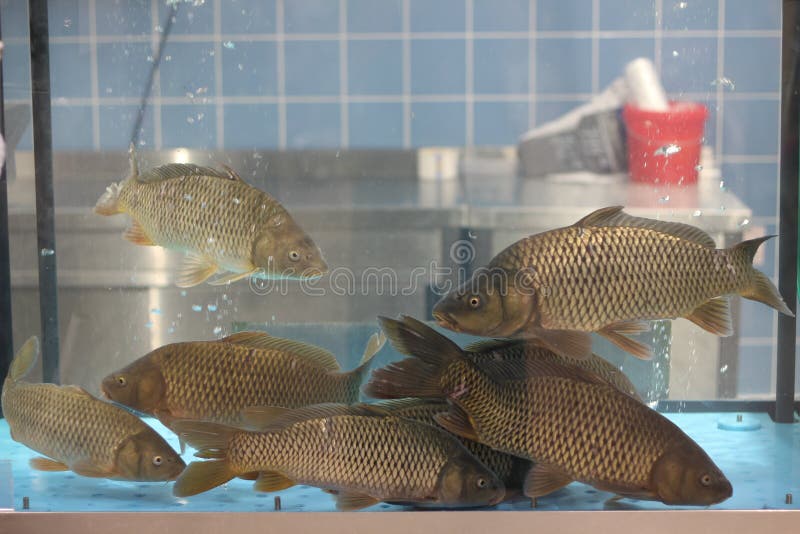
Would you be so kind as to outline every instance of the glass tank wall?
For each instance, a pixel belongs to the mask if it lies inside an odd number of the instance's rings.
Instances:
[[[32,101],[32,54],[28,2],[3,0],[0,4],[11,283],[13,350],[18,352],[27,338],[41,335],[42,356],[19,384],[41,381],[80,386],[88,395],[129,405],[178,452],[180,432],[189,443],[181,461],[196,463],[194,426],[179,419],[204,419],[173,399],[154,408],[143,399],[157,396],[153,388],[128,402],[113,392],[125,366],[167,344],[225,340],[226,355],[216,367],[203,367],[200,354],[213,344],[184,345],[189,396],[225,404],[236,390],[268,388],[230,362],[232,345],[257,356],[283,337],[298,355],[284,386],[308,393],[306,403],[376,401],[359,388],[413,351],[392,335],[392,324],[447,337],[462,347],[483,338],[519,338],[561,359],[543,372],[518,363],[483,372],[498,387],[543,376],[603,385],[626,402],[637,402],[574,363],[591,348],[630,382],[657,426],[667,418],[709,455],[734,490],[714,501],[688,503],[558,468],[523,484],[530,463],[520,464],[505,501],[475,500],[487,510],[530,510],[532,486],[554,488],[535,499],[541,510],[666,509],[700,504],[722,509],[797,508],[791,494],[800,496],[797,425],[772,422],[776,392],[778,303],[765,287],[778,281],[778,237],[751,249],[752,265],[771,281],[760,289],[719,285],[750,263],[699,265],[682,251],[732,247],[742,241],[779,233],[782,4],[774,0],[556,0],[51,0],[47,5],[50,114]],[[28,460],[41,456],[67,463],[29,444],[11,419],[0,421],[0,508],[40,511],[234,511],[367,509],[396,511],[445,502],[434,498],[377,497],[300,476],[268,479],[234,479],[196,495],[173,495],[173,483],[115,480],[92,459],[66,471],[33,470]],[[572,225],[597,209],[612,206],[659,223],[595,217],[588,234],[612,227],[653,232],[656,249],[614,238],[615,249],[593,256],[602,241],[581,245],[584,229],[547,250],[533,247],[503,264],[496,255],[526,236]],[[505,276],[529,268],[536,298],[570,294],[557,310],[541,306],[513,329],[498,326],[522,320],[508,299],[501,307],[468,283],[499,264]],[[350,396],[323,395],[327,386],[295,373],[297,365],[342,376],[379,348],[361,375],[348,375]],[[37,243],[37,205],[47,168],[52,169],[55,244]],[[596,440],[589,429],[613,429],[612,399],[598,402],[593,424],[570,431],[575,439]],[[381,348],[371,336],[382,331],[378,316],[395,319],[403,315],[427,322],[433,333],[414,323],[383,323],[390,340]],[[19,421],[46,409],[48,399],[10,407]],[[525,407],[541,402],[574,424],[559,395],[549,400],[526,398]],[[262,430],[293,415],[268,411],[247,429]],[[327,407],[297,415],[331,420],[350,409]],[[56,266],[57,291],[49,292],[40,264]],[[438,402],[460,407],[461,393],[447,390]],[[514,455],[549,466],[550,456],[515,451]],[[634,269],[609,283],[599,272],[618,273],[619,264]],[[733,296],[701,311],[694,308],[721,294]],[[362,407],[361,419],[391,417]],[[181,378],[165,377],[158,387],[174,389]],[[481,425],[464,406],[468,430]],[[608,320],[617,305],[635,310]],[[51,119],[52,137],[37,128]],[[406,390],[430,398],[432,388]],[[691,129],[688,102],[699,118]],[[235,428],[245,420],[214,420]],[[639,268],[663,274],[639,278]],[[631,354],[650,347],[649,360]],[[679,304],[689,291],[694,305]],[[43,316],[54,326],[43,334]]]

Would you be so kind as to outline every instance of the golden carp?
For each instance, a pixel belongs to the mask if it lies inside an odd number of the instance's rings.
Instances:
[[[375,371],[364,391],[376,398],[413,396],[448,399],[449,413],[436,416],[437,422],[451,432],[513,455],[527,458],[535,462],[525,480],[524,493],[531,498],[545,495],[575,481],[587,483],[601,490],[636,499],[656,500],[675,505],[708,505],[720,502],[731,496],[733,487],[717,466],[695,442],[665,417],[608,384],[597,376],[577,367],[531,358],[483,363],[480,367],[466,358],[459,347],[426,325],[409,317],[399,321],[381,318],[381,323],[391,342],[400,352],[415,356]]]
[[[123,409],[95,398],[80,387],[25,383],[21,380],[32,368],[38,355],[38,340],[34,337],[26,342],[12,363],[2,391],[2,408],[13,439],[46,456],[32,459],[29,464],[35,469],[46,471],[60,471],[71,470],[80,475],[137,481],[166,481],[175,479],[186,466],[179,455],[152,429],[136,417]]]
[[[434,308],[433,315],[442,327],[477,335],[499,337],[536,337],[553,350],[564,356],[581,359],[591,355],[591,332],[596,332],[638,358],[650,358],[650,349],[626,335],[648,330],[642,320],[686,318],[708,331],[721,336],[732,334],[730,307],[726,295],[735,294],[764,303],[785,314],[792,315],[770,280],[752,266],[753,256],[765,237],[742,242],[729,249],[717,249],[710,235],[693,226],[629,216],[618,206],[596,210],[571,226],[530,236],[514,243],[493,258],[486,269],[478,269],[472,278],[442,298]]]
[[[175,419],[194,419],[236,425],[242,425],[241,412],[245,407],[265,405],[292,408],[321,403],[332,402],[349,404],[357,402],[363,377],[370,362],[385,343],[384,334],[374,334],[368,342],[360,365],[351,371],[342,372],[334,355],[323,349],[302,342],[271,336],[262,332],[240,332],[217,341],[175,343],[160,347],[104,379],[100,387],[107,398],[141,412],[153,415],[170,428]]]
[[[448,506],[476,506],[497,504],[504,496],[503,484],[491,471],[472,456],[453,436],[433,426],[390,415],[382,410],[363,405],[322,404],[293,410],[268,407],[248,410],[249,416],[257,418],[260,432],[253,432],[208,422],[179,421],[174,424],[179,435],[198,450],[198,455],[213,461],[191,463],[176,482],[173,491],[176,496],[189,496],[211,489],[241,474],[260,473],[255,483],[255,490],[276,491],[298,484],[312,485],[334,493],[338,508],[344,510],[360,509],[383,501]]]
[[[478,442],[457,436],[459,440],[466,449],[500,478],[506,489],[506,496],[510,497],[513,492],[520,491],[526,474],[532,465],[530,461],[498,451]],[[385,410],[393,415],[436,426],[435,416],[447,412],[449,408],[446,402],[439,400],[430,400],[414,398],[401,398],[403,399],[384,400],[368,405]]]
[[[265,278],[316,278],[326,273],[328,268],[317,245],[295,222],[282,205],[269,195],[247,184],[231,169],[220,171],[211,168],[184,164],[166,164],[140,175],[132,145],[130,155],[131,175],[120,184],[112,184],[97,202],[94,212],[103,215],[129,213],[132,223],[123,237],[139,245],[156,245],[187,253],[176,283],[179,287],[190,287],[201,283],[216,273],[226,271],[230,273],[211,281],[211,285],[220,285],[250,276]]]

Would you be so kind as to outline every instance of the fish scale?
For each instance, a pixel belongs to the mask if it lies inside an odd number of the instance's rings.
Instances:
[[[129,412],[94,398],[84,391],[74,387],[67,387],[50,384],[16,384],[3,391],[3,409],[14,439],[44,455],[63,462],[68,462],[88,458],[98,465],[109,467],[115,464],[117,447],[127,438],[144,431],[153,432],[150,428]]]
[[[621,227],[610,227],[583,229],[568,227],[525,239],[495,258],[490,265],[510,271],[527,268],[534,269],[536,284],[549,290],[538,301],[543,326],[554,329],[577,329],[593,331],[618,321],[680,316],[685,315],[712,296],[734,293],[750,284],[748,264],[743,257],[734,255],[725,250],[717,250],[648,229]]]
[[[346,373],[331,373],[303,362],[283,351],[260,349],[256,358],[253,348],[231,344],[211,343],[186,343],[173,353],[167,353],[159,360],[168,391],[168,410],[177,417],[197,418],[224,423],[239,423],[242,407],[272,405],[290,408],[325,402],[338,402],[349,404],[358,401],[360,377]],[[181,356],[176,351],[186,351]]]
[[[468,364],[456,363],[448,368],[441,381],[445,392],[467,390],[456,401],[469,414],[483,443],[493,448],[536,461],[559,466],[573,479],[589,482],[598,481],[612,481],[634,487],[646,487],[652,466],[675,436],[677,427],[642,404],[606,385],[585,383],[558,377],[533,377],[497,385]],[[603,454],[597,454],[593,441],[602,443]]]
[[[241,472],[262,471],[277,471],[295,482],[331,489],[343,489],[375,495],[389,495],[401,493],[409,498],[422,499],[432,494],[437,483],[439,470],[447,463],[451,448],[436,429],[394,417],[364,417],[343,415],[298,422],[283,430],[271,433],[240,432],[234,435],[228,453],[228,459],[234,469]]]

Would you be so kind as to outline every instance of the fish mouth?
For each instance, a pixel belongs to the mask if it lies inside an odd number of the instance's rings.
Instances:
[[[101,383],[100,388],[101,393],[104,398],[110,400],[112,400],[106,385],[105,383]]]
[[[455,332],[459,332],[459,328],[456,322],[447,312],[437,311],[433,311],[432,314],[438,325],[442,327],[450,330]]]

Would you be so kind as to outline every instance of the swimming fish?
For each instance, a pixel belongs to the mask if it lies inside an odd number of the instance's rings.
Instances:
[[[241,474],[260,472],[254,488],[260,491],[276,491],[300,484],[316,486],[334,494],[338,509],[355,510],[384,501],[449,506],[479,506],[497,504],[504,496],[503,484],[491,471],[477,460],[451,435],[436,427],[391,415],[381,410],[363,405],[322,404],[293,410],[267,407],[261,407],[260,432],[253,432],[208,422],[178,421],[174,426],[179,435],[198,450],[198,455],[213,461],[191,463],[176,482],[173,491],[176,496],[188,496],[209,490]]]
[[[38,341],[34,336],[25,343],[12,363],[2,391],[2,408],[13,439],[46,456],[29,460],[32,468],[45,471],[72,471],[82,476],[141,481],[166,481],[175,479],[186,466],[179,455],[151,428],[126,410],[97,399],[78,386],[61,386],[53,384],[36,384],[24,382],[22,378],[29,373],[35,363],[39,348]]]
[[[521,360],[527,358],[531,358],[558,363],[565,365],[574,365],[596,375],[614,387],[636,399],[642,401],[633,384],[622,371],[600,356],[593,354],[587,359],[579,360],[563,358],[557,354],[533,340],[515,339],[495,339],[478,341],[468,345],[464,349],[465,356],[480,366],[486,361],[491,365],[495,362],[505,360]]]
[[[328,268],[318,247],[296,223],[282,205],[269,195],[247,184],[229,167],[224,171],[188,164],[167,164],[139,174],[133,144],[130,153],[130,176],[119,184],[112,184],[97,202],[94,211],[102,216],[128,212],[131,218],[131,225],[124,234],[125,238],[139,245],[156,245],[187,253],[176,283],[180,287],[190,287],[201,283],[218,272],[230,272],[211,281],[211,285],[221,285],[248,277],[306,279],[321,277]]]
[[[370,362],[385,344],[385,336],[376,333],[369,339],[359,366],[349,372],[342,372],[334,355],[324,349],[302,342],[271,336],[263,332],[240,332],[217,341],[187,342],[165,345],[140,358],[119,371],[111,374],[102,381],[101,388],[107,398],[141,412],[155,416],[169,428],[176,419],[202,420],[233,425],[243,425],[241,414],[246,407],[263,405],[290,408],[328,402],[357,403],[363,377]]]
[[[676,505],[708,505],[721,502],[732,495],[732,485],[701,447],[667,418],[608,384],[596,375],[576,367],[533,358],[499,361],[491,366],[485,363],[480,367],[466,358],[459,347],[433,329],[408,316],[397,321],[381,317],[381,323],[392,344],[401,352],[412,357],[375,371],[365,389],[366,393],[377,398],[416,396],[447,399],[450,406],[448,413],[436,416],[437,422],[449,431],[510,454],[535,461],[524,482],[524,495],[534,498],[548,494],[574,481],[584,482],[600,490],[635,499],[654,500]]]
[[[757,249],[769,236],[742,242],[728,249],[717,249],[710,235],[693,226],[630,216],[618,206],[599,209],[570,226],[530,236],[518,241],[496,255],[486,268],[478,269],[470,279],[443,297],[434,307],[433,314],[440,325],[451,330],[492,337],[534,337],[562,356],[584,359],[591,355],[591,332],[596,332],[633,355],[645,359],[650,357],[650,349],[627,335],[647,331],[646,320],[684,317],[711,333],[726,337],[732,333],[730,306],[726,296],[734,294],[764,303],[785,314],[793,315],[770,280],[751,265]]]
[[[526,474],[532,465],[530,461],[498,451],[478,442],[457,436],[462,445],[481,462],[499,477],[506,489],[506,497],[522,490],[522,485]],[[395,416],[406,418],[436,426],[435,416],[447,412],[449,408],[446,402],[439,400],[430,400],[415,398],[403,398],[376,402],[369,405],[385,410]]]

